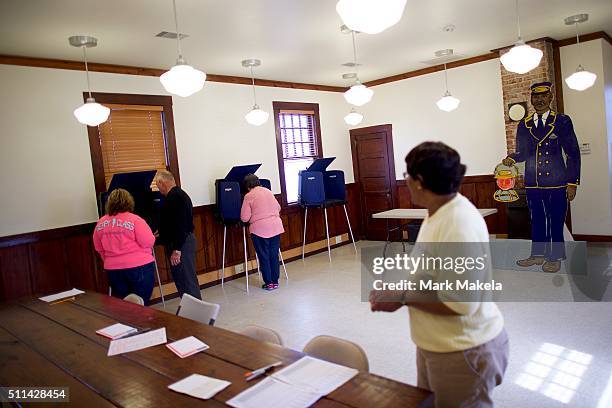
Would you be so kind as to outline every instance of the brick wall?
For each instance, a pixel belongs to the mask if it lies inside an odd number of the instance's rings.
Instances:
[[[528,114],[534,111],[530,103],[530,85],[535,82],[550,81],[555,87],[555,77],[553,51],[553,47],[550,41],[542,40],[534,41],[529,43],[532,47],[537,48],[543,51],[543,56],[539,66],[533,70],[525,74],[517,74],[506,71],[500,61],[500,66],[502,82],[505,125],[506,137],[506,142],[508,153],[515,152],[515,146],[516,130],[518,123],[511,121],[508,115],[508,104],[518,102],[527,102],[529,108]],[[500,56],[507,52],[511,47],[499,50]],[[553,100],[552,106],[556,111],[556,100]]]

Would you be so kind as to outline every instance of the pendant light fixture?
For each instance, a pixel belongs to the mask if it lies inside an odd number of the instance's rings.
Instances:
[[[260,109],[259,105],[257,104],[256,97],[255,83],[253,71],[253,68],[261,65],[261,61],[257,59],[247,59],[242,61],[242,66],[250,69],[252,84],[254,104],[252,110],[245,115],[245,118],[248,123],[255,126],[260,126],[267,122],[269,115],[270,114]]]
[[[592,87],[597,78],[597,75],[584,69],[580,63],[575,72],[566,78],[565,81],[569,88],[578,91],[582,91]],[[576,46],[579,47],[579,41],[578,24],[588,21],[588,14],[579,14],[568,17],[564,20],[566,25],[575,25],[576,29]]]
[[[352,30],[369,34],[377,34],[394,25],[401,19],[407,0],[339,0],[336,6],[336,11],[340,16],[344,24]]]
[[[361,123],[363,119],[363,115],[359,113],[353,108],[349,114],[348,114],[344,117],[345,123],[351,126],[355,126],[360,124]]]
[[[352,73],[348,74],[344,74],[342,78],[354,78],[355,80],[354,84],[344,93],[345,100],[350,104],[357,106],[363,106],[371,100],[374,93],[373,90],[360,83],[357,73]],[[357,61],[356,44],[355,37],[355,31],[351,30],[354,60],[351,65],[357,70],[358,65]]]
[[[187,97],[199,91],[203,88],[206,78],[206,74],[187,64],[183,57],[181,47],[181,35],[178,26],[178,20],[176,8],[176,0],[172,0],[176,33],[178,58],[175,66],[160,76],[160,80],[165,90],[172,94],[183,97]]]
[[[444,67],[445,87],[446,90],[442,98],[437,101],[436,103],[439,109],[448,112],[450,112],[454,110],[458,107],[460,103],[459,99],[452,96],[448,89],[447,69],[447,65],[448,64],[444,63]],[[452,50],[451,51],[452,54]]]
[[[540,50],[532,47],[525,43],[522,38],[521,33],[519,10],[519,0],[516,0],[516,11],[518,35],[518,40],[510,50],[500,57],[501,63],[507,71],[520,74],[524,74],[532,70],[538,66],[544,53]]]
[[[89,96],[84,104],[74,110],[74,114],[77,120],[81,123],[90,126],[97,126],[107,120],[110,113],[110,109],[96,102],[91,93],[87,59],[86,49],[97,46],[97,39],[89,36],[72,36],[68,38],[71,46],[82,48],[87,80],[87,85]]]

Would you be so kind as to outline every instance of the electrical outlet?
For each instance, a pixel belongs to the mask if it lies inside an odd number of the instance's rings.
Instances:
[[[342,242],[342,237],[340,236],[336,236],[336,240],[335,238],[336,244],[338,244]]]
[[[235,273],[238,274],[244,272],[244,266],[241,262],[240,264],[235,265],[234,270],[235,268]]]

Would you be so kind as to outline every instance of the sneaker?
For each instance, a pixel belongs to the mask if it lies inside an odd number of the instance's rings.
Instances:
[[[279,284],[278,283],[274,283],[272,284],[274,289],[278,289],[279,288]]]
[[[275,285],[271,283],[269,284],[264,284],[262,285],[262,289],[270,291],[275,289],[274,286]]]

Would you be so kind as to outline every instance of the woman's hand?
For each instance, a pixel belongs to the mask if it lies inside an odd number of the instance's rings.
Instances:
[[[380,291],[372,290],[370,293],[369,299],[372,311],[374,312],[378,311],[387,312],[394,312],[404,306],[404,304],[401,300],[402,296],[402,291]]]

